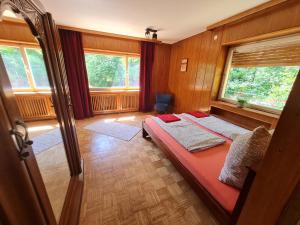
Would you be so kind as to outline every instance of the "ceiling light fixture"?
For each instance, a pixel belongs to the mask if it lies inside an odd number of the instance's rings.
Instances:
[[[151,36],[150,32],[150,28],[146,28],[145,36],[146,38],[150,38],[150,34]]]
[[[158,40],[157,39],[158,36],[157,33],[158,30],[153,29],[148,27],[147,29],[146,27],[145,33],[145,37],[149,39],[151,38],[151,31],[153,34],[152,35],[152,39]]]

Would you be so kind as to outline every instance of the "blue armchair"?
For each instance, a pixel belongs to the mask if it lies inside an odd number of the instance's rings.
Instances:
[[[154,107],[155,111],[159,113],[167,113],[170,105],[171,104],[172,96],[173,95],[167,94],[157,94],[156,97],[156,103]]]

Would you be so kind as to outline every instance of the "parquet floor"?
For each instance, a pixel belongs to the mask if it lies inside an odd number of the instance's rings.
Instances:
[[[121,114],[101,116],[76,122],[78,136],[82,155],[85,165],[85,186],[81,214],[80,225],[215,225],[217,224],[202,201],[198,197],[164,155],[153,143],[142,138],[141,132],[129,142],[124,141],[87,130],[83,128],[86,125],[98,120],[114,121],[133,125],[137,126],[141,126],[141,120],[150,115],[138,113],[132,114]]]
[[[53,209],[56,220],[59,221],[64,202],[65,196],[67,192],[69,184],[70,178],[70,173],[68,164],[63,143],[61,143],[54,146],[35,155],[48,195]],[[27,123],[29,130],[29,135],[31,139],[37,136],[48,132],[58,127],[58,122],[55,120],[46,120],[42,121],[39,121]]]

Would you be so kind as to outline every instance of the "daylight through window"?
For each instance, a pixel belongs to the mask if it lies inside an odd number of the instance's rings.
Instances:
[[[290,37],[287,39],[283,39],[268,41],[262,43],[250,44],[232,48],[230,49],[227,61],[227,65],[225,77],[221,94],[220,99],[234,103],[240,100],[246,101],[249,107],[261,109],[274,112],[282,110],[286,102],[292,87],[300,68],[300,37]]]
[[[139,87],[140,57],[137,56],[125,55],[101,54],[97,53],[85,53],[85,58],[88,76],[89,84],[90,88],[109,88],[132,89],[138,89]]]
[[[0,45],[0,53],[1,55],[13,89],[16,91],[21,90],[42,90],[50,88],[48,80],[47,72],[45,66],[43,56],[41,49],[33,47],[28,48],[21,46],[10,46]]]

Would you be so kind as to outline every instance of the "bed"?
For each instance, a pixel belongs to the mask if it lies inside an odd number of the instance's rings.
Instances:
[[[238,216],[242,205],[244,201],[248,187],[242,189],[243,194],[241,191],[230,186],[222,183],[217,179],[223,166],[226,156],[232,142],[232,140],[216,133],[192,121],[191,122],[200,128],[225,139],[225,143],[200,152],[190,153],[163,129],[151,118],[147,118],[143,123],[143,137],[145,138],[150,137],[164,152],[174,165],[194,189],[199,196],[219,221],[223,224],[234,224],[234,222]],[[245,184],[249,185],[254,177],[252,172]]]

